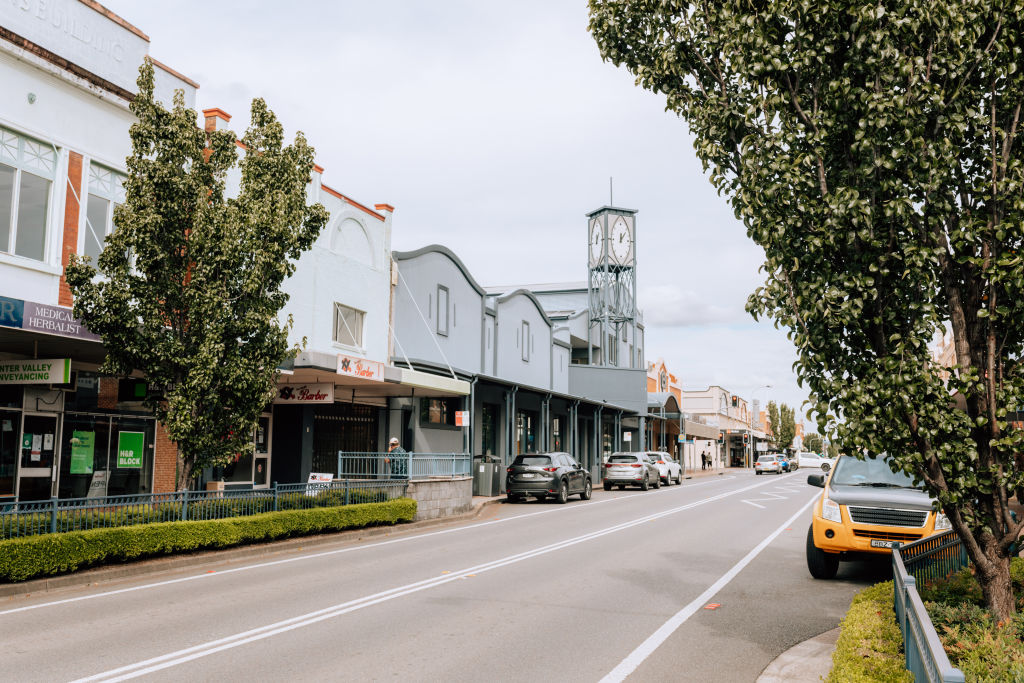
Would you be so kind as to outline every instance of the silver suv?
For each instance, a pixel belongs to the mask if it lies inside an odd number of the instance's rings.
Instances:
[[[603,486],[606,491],[610,490],[614,484],[622,491],[626,485],[636,486],[645,491],[651,486],[655,488],[660,488],[660,473],[657,466],[647,453],[641,452],[616,452],[609,456],[608,460],[603,464]]]

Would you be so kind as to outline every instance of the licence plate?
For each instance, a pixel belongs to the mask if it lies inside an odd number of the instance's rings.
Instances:
[[[532,473],[524,473],[520,475],[520,478],[533,478],[535,475]]]
[[[890,541],[873,539],[870,542],[870,546],[878,548],[892,548],[893,542],[894,541]]]

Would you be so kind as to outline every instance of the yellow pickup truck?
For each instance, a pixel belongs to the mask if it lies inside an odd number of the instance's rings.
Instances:
[[[861,459],[842,454],[829,474],[809,474],[807,483],[825,489],[814,505],[812,523],[807,534],[806,555],[809,572],[815,579],[833,579],[837,573],[840,561],[861,558],[865,556],[890,553],[893,542],[908,543],[951,528],[945,514],[934,511],[934,500],[905,473],[892,471],[885,455]]]

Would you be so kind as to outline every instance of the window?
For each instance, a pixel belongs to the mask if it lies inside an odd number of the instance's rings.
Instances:
[[[363,344],[363,326],[365,314],[366,313],[335,302],[334,313],[334,334],[333,338],[336,343],[352,347],[361,348]]]
[[[522,359],[524,361],[529,362],[530,358],[530,327],[528,321],[522,321],[521,333],[522,345],[521,343]]]
[[[124,176],[95,164],[90,164],[87,201],[85,213],[86,217],[83,255],[88,256],[95,263],[103,249],[106,237],[113,231],[113,215],[114,207],[124,202]]]
[[[444,336],[448,336],[449,330],[449,292],[448,288],[442,285],[438,285],[437,292],[437,334]]]
[[[610,365],[618,365],[617,342],[617,335],[613,334],[609,334],[607,344],[607,363]]]
[[[459,407],[459,403],[460,399],[454,398],[426,398],[421,400],[421,405],[420,420],[423,424],[455,426],[455,414]]]
[[[32,141],[0,127],[0,252],[11,253],[38,261],[44,260],[49,202],[57,161],[56,151],[48,144]]]

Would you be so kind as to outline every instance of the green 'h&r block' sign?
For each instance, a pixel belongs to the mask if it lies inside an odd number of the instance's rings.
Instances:
[[[144,441],[144,432],[131,432],[119,431],[118,443],[117,468],[141,468],[143,463]]]

